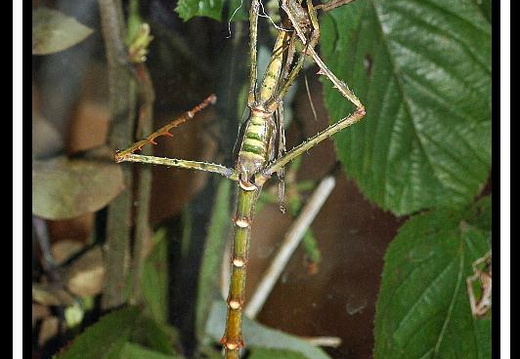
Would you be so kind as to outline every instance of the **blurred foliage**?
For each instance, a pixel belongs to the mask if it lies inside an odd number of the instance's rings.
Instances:
[[[41,6],[34,9],[32,15],[32,51],[33,55],[46,55],[65,50],[79,43],[92,34],[94,30],[80,23],[75,19],[65,15],[58,11]]]

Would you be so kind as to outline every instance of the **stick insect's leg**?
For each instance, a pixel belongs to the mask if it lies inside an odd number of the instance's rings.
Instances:
[[[117,163],[124,161],[127,156],[141,149],[144,145],[149,144],[156,144],[155,139],[161,136],[167,136],[171,137],[172,135],[169,131],[173,128],[183,123],[188,120],[193,118],[195,114],[203,110],[212,104],[216,103],[216,96],[213,94],[208,97],[202,102],[190,110],[186,112],[140,141],[136,142],[129,147],[123,150],[116,152],[114,158]]]
[[[219,174],[232,180],[238,181],[238,175],[236,170],[217,164],[211,163],[187,160],[176,159],[145,155],[142,155],[130,153],[123,158],[117,159],[116,162],[133,162],[167,166],[201,171],[215,173]]]
[[[282,158],[286,151],[286,143],[284,121],[284,115],[283,104],[277,108],[277,124],[279,133],[278,140],[278,151],[277,158]],[[282,213],[286,213],[285,194],[285,167],[282,167],[278,172],[277,170],[277,175],[279,180],[278,185],[278,200],[279,208]]]
[[[285,64],[282,71],[284,80],[287,80],[290,73],[294,58],[294,55],[296,51],[296,43],[298,40],[293,32],[287,39],[286,42],[287,43],[286,54]]]
[[[334,73],[328,69],[328,68],[313,48],[309,49],[310,54],[313,58],[316,63],[320,68],[320,74],[324,75],[329,79],[342,95],[350,101],[359,109],[364,109],[364,106],[354,93],[348,88],[347,84],[338,79]]]
[[[263,175],[266,179],[300,155],[335,134],[361,120],[366,114],[364,107],[360,101],[345,84],[336,77],[328,68],[315,51],[314,46],[319,37],[319,26],[315,10],[309,0],[306,12],[296,0],[282,0],[282,8],[287,14],[300,40],[306,47],[305,52],[313,57],[314,60],[320,68],[320,73],[324,74],[335,86],[341,94],[353,103],[357,108],[355,112],[331,125],[306,141],[291,150],[271,164],[263,171]],[[314,29],[309,40],[306,36],[302,26],[308,26],[310,22]]]
[[[235,170],[216,164],[186,160],[163,158],[154,156],[134,154],[134,152],[140,150],[145,144],[156,144],[155,139],[161,136],[173,136],[169,131],[173,128],[194,117],[196,113],[201,111],[210,105],[216,103],[216,95],[211,95],[198,105],[183,114],[143,139],[134,143],[129,147],[115,153],[114,157],[115,163],[126,162],[134,162],[168,166],[216,173],[220,174],[233,180],[239,179]]]
[[[266,105],[266,107],[275,107],[278,102],[282,101],[289,89],[304,66],[305,57],[303,54],[307,52],[308,49],[313,49],[316,45],[319,39],[319,29],[315,29],[311,31],[311,22],[306,12],[296,0],[291,0],[293,1],[288,3],[291,4],[293,9],[297,9],[299,18],[305,17],[307,25],[306,25],[310,39],[304,42],[302,41],[305,47],[301,55],[296,63],[289,73],[285,76],[286,80],[276,96],[269,101]],[[292,60],[295,49],[295,41],[294,37],[301,31],[306,40],[306,36],[301,27],[295,28],[296,34],[293,34],[289,39],[288,57],[292,63]],[[316,12],[312,6],[312,2],[308,0],[308,3],[314,13]],[[287,70],[289,63],[286,63],[285,73],[289,72]],[[288,0],[282,1],[282,9],[285,2],[286,4]],[[317,24],[317,17],[315,14],[316,22]],[[302,23],[305,19],[300,19]],[[289,20],[293,21],[289,16]]]
[[[287,164],[302,154],[328,138],[361,120],[366,114],[364,108],[360,107],[355,112],[333,124],[309,139],[294,148],[265,168],[261,175],[266,179],[272,176],[272,174],[276,173]]]
[[[256,98],[256,90],[258,71],[257,66],[257,49],[258,27],[259,8],[260,6],[259,0],[252,0],[250,9],[249,14],[249,43],[250,63],[249,86],[248,103],[249,107],[255,106]]]
[[[265,107],[271,110],[277,109],[293,83],[296,79],[299,73],[303,67],[305,59],[305,56],[300,56],[297,62],[286,77],[286,81],[284,81],[283,85],[280,89],[275,96],[274,96],[268,101],[266,103]]]
[[[306,12],[296,0],[282,0],[281,7],[287,14],[300,40],[304,44],[318,40],[311,37],[309,41],[302,26],[308,26],[309,22],[311,23],[314,29],[313,32],[319,36],[319,25],[315,8],[314,8],[309,0]],[[320,74],[324,75],[329,79],[342,95],[350,101],[360,110],[364,108],[360,101],[348,87],[345,83],[338,79],[332,71],[330,71],[324,62],[316,52],[313,46],[307,46],[306,53],[312,57],[320,69]],[[342,5],[341,1],[336,2]]]

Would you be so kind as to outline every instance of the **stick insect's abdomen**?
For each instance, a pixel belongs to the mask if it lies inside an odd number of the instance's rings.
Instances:
[[[252,112],[244,131],[242,142],[236,164],[236,169],[242,174],[248,177],[257,172],[262,168],[270,161],[274,158],[274,147],[276,131],[275,124],[272,113],[256,108]]]
[[[251,114],[246,126],[236,165],[236,170],[243,176],[243,180],[249,181],[251,176],[266,166],[275,157],[275,138],[277,134],[276,124],[273,118],[273,113],[279,104],[276,100],[270,105],[266,104],[276,98],[283,67],[284,53],[287,34],[282,31],[277,38],[276,42],[273,49],[273,55],[268,65],[258,92],[255,103],[250,104]]]

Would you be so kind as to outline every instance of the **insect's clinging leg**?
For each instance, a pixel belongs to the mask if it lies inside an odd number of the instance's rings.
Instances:
[[[283,167],[296,158],[331,136],[356,123],[364,117],[366,113],[363,107],[356,109],[355,112],[344,118],[334,123],[328,127],[289,151],[283,156],[265,168],[261,175],[267,179],[272,176],[272,174],[276,173]]]
[[[304,44],[310,43],[317,41],[316,35],[319,35],[319,26],[315,9],[308,2],[307,10],[306,12],[296,0],[282,0],[281,7],[287,14],[300,40]],[[312,57],[320,69],[319,73],[324,75],[329,79],[342,95],[354,104],[358,109],[364,111],[364,107],[360,101],[347,86],[347,85],[337,78],[333,72],[329,70],[324,62],[317,53],[313,46],[307,46],[306,53]],[[314,27],[315,35],[311,35],[309,40],[307,37],[305,29],[310,25]]]
[[[155,165],[161,165],[171,167],[202,171],[216,173],[235,181],[238,181],[238,172],[234,169],[217,164],[204,162],[167,158],[129,153],[123,158],[116,158],[116,163],[125,162],[130,162],[143,163]]]
[[[296,79],[303,67],[305,59],[305,56],[301,55],[298,59],[297,63],[293,67],[289,73],[289,74],[285,76],[285,80],[283,84],[277,93],[267,102],[265,107],[273,110],[277,108],[279,103],[283,102],[283,99]]]
[[[280,105],[277,110],[277,113],[276,117],[278,121],[277,127],[279,132],[278,139],[278,149],[277,158],[282,158],[286,150],[286,140],[285,135],[284,116],[283,105]],[[283,167],[277,172],[277,176],[279,180],[278,185],[278,200],[279,208],[282,213],[286,213],[285,194],[285,167]]]
[[[286,80],[276,96],[268,103],[266,107],[273,107],[284,98],[290,87],[303,67],[307,50],[315,47],[319,40],[319,32],[317,18],[311,1],[308,2],[308,6],[309,10],[304,10],[301,5],[294,0],[290,1],[284,0],[286,1],[282,1],[282,9],[287,8],[286,12],[289,11],[295,12],[299,15],[293,17],[295,20],[297,17],[300,23],[304,23],[305,33],[303,33],[302,27],[295,27],[290,15],[289,18],[293,26],[297,36],[299,30],[306,39],[308,35],[310,40],[302,41],[305,48],[290,72],[288,72],[287,68],[289,64],[287,62],[285,73],[288,75],[284,76]],[[294,33],[289,40],[288,58],[292,61],[294,50]],[[308,16],[308,13],[314,13],[314,15]],[[316,29],[312,27],[316,25]]]

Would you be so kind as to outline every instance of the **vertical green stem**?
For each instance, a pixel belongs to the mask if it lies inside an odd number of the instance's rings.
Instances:
[[[101,22],[108,66],[110,112],[112,121],[109,137],[109,145],[115,149],[123,148],[132,141],[134,125],[135,103],[135,87],[126,60],[124,37],[125,28],[121,0],[99,0]],[[132,178],[130,168],[126,166],[124,173],[126,188],[111,204],[108,209],[107,220],[107,235],[105,243],[105,262],[106,274],[101,307],[106,310],[119,306],[125,302],[127,290],[126,285],[126,265],[129,254],[132,197],[131,199]]]
[[[241,333],[243,311],[245,299],[245,291],[246,275],[253,214],[254,206],[261,188],[249,183],[240,180],[236,212],[234,219],[234,228],[235,232],[233,244],[232,259],[232,269],[229,293],[227,298],[228,308],[226,330],[221,342],[224,345],[227,359],[238,358],[240,349],[245,345]]]

